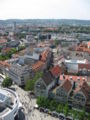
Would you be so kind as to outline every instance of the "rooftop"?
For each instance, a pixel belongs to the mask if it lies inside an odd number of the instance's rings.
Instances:
[[[75,82],[82,81],[84,80],[87,81],[87,77],[80,76],[68,75],[60,75],[60,80],[70,80],[71,82],[71,80]]]
[[[44,76],[43,74],[42,78],[47,86],[51,83],[53,82],[53,77],[51,73],[49,72],[44,72]]]
[[[54,67],[49,71],[51,72],[53,76],[59,76],[62,72],[62,70],[58,65]]]
[[[66,80],[60,85],[63,89],[64,87],[64,89],[67,93],[70,92],[70,91],[72,87],[72,85],[70,81],[68,80]]]
[[[32,65],[32,69],[35,71],[36,71],[43,67],[44,64],[45,66],[44,62],[40,61],[36,62],[36,63]]]
[[[90,46],[90,40],[88,43],[88,46]]]
[[[5,68],[10,68],[10,64],[4,61],[0,61],[0,66],[7,67]]]
[[[15,92],[9,89],[0,89],[0,117],[1,117],[6,114],[7,114],[13,110],[19,103],[18,97],[17,96]],[[16,101],[17,101],[17,102],[16,103]]]
[[[5,39],[0,39],[0,44],[6,43],[8,41]]]
[[[90,70],[90,63],[86,64],[78,64],[78,68],[81,69],[85,69]]]
[[[90,97],[88,95],[90,91],[90,86],[86,83],[88,82],[83,81],[75,90],[74,93],[76,93],[80,91],[82,91],[87,98]]]

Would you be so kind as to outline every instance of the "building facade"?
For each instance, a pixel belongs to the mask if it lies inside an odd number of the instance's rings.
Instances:
[[[16,116],[17,118],[19,114],[18,113],[18,112],[20,108],[20,106],[19,108],[20,104],[17,94],[13,91],[9,89],[0,89],[0,120],[15,120]]]

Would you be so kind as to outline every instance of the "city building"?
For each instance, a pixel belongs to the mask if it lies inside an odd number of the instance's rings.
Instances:
[[[90,42],[88,42],[87,45],[90,50]]]
[[[76,60],[72,59],[74,60],[71,59],[69,60],[65,60],[65,64],[67,68],[68,73],[78,73],[78,64],[84,64],[88,61],[86,59],[82,60]]]
[[[0,47],[2,47],[6,45],[7,41],[6,39],[0,39]]]
[[[20,108],[20,104],[21,104],[16,93],[13,91],[9,89],[0,89],[0,120],[15,120],[16,116],[17,118],[19,114],[18,113],[18,112]]]
[[[78,73],[82,75],[90,75],[90,63],[85,63],[87,64],[78,64]]]
[[[83,80],[81,84],[80,82],[80,85],[76,88],[74,92],[72,105],[74,108],[81,109],[85,108],[87,112],[90,112],[90,86],[88,86],[88,84],[84,81]]]
[[[44,72],[44,75],[36,82],[35,87],[35,95],[37,96],[41,96],[48,97],[49,91],[51,88],[55,86],[55,81],[51,73],[49,72]]]
[[[12,64],[8,72],[8,75],[13,81],[14,82],[18,85],[21,86],[25,85],[27,81],[28,80],[33,77],[32,70],[32,68],[30,66],[26,65],[22,66],[24,65],[16,64]]]
[[[70,81],[68,80],[66,80],[62,82],[59,86],[55,87],[56,88],[52,90],[53,95],[55,100],[62,103],[67,103],[68,101],[69,95],[72,89],[72,85]]]
[[[0,61],[0,73],[1,73],[7,76],[7,72],[10,67],[10,64],[8,62],[4,61]]]
[[[41,61],[37,61],[36,63],[32,65],[32,69],[34,72],[43,71],[46,69],[45,63]]]

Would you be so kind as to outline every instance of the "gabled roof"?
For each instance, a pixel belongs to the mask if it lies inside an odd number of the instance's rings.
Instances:
[[[62,71],[58,65],[54,67],[50,70],[50,71],[53,76],[59,76],[62,72]]]
[[[83,81],[76,89],[74,92],[75,93],[79,93],[77,92],[82,91],[84,95],[88,98],[88,94],[90,91],[90,86],[86,83],[88,82]]]
[[[67,93],[70,92],[70,91],[72,87],[72,85],[70,81],[69,80],[65,80],[61,85],[62,89],[63,87],[64,89]]]
[[[47,86],[51,83],[53,82],[53,77],[51,73],[47,71],[48,72],[44,72],[44,75],[42,77],[43,80]]]

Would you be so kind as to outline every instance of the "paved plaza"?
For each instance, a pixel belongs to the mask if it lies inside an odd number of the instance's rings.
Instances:
[[[19,87],[15,85],[13,86],[15,89],[17,94],[18,94],[20,101],[21,102],[24,109],[23,110],[23,111],[25,115],[25,119],[24,116],[20,114],[20,120],[22,120],[23,117],[23,120],[59,120],[57,118],[51,117],[51,116],[44,113],[39,112],[39,110],[34,109],[34,107],[36,104],[36,99],[32,98],[31,97],[28,92],[25,91]]]

